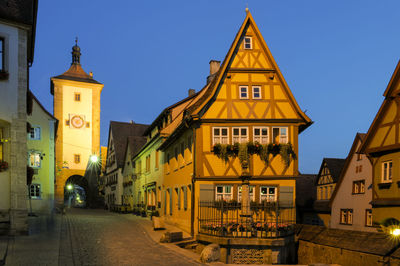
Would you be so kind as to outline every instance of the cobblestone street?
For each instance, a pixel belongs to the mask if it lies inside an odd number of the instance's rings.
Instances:
[[[58,216],[58,234],[53,227],[43,233],[17,237],[10,241],[10,252],[9,257],[6,261],[6,265],[200,265],[196,261],[154,241],[140,224],[143,220],[130,214],[120,215],[102,210],[70,209],[65,216]]]

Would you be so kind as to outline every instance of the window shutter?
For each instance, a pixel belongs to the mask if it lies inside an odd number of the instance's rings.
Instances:
[[[184,193],[184,210],[187,210],[187,186],[185,186],[183,187]]]
[[[170,198],[170,210],[169,214],[172,215],[173,205],[173,192],[171,188],[169,188]]]
[[[200,201],[213,201],[215,197],[214,196],[215,192],[214,189],[214,185],[212,184],[200,184],[199,189],[200,187]]]
[[[34,138],[36,139],[40,139],[41,138],[40,134],[41,132],[40,131],[40,127],[36,127],[35,129],[34,127],[35,134],[34,132],[35,136]]]
[[[178,199],[177,200],[178,204],[177,205],[179,211],[181,208],[181,188],[178,187],[177,190],[178,188]]]
[[[293,187],[289,186],[280,186],[279,189],[279,206],[284,207],[293,207]]]

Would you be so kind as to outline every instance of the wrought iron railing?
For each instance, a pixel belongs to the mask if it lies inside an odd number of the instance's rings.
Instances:
[[[296,214],[295,207],[287,207],[279,206],[278,202],[269,202],[257,203],[251,202],[249,214],[243,213],[241,203],[220,201],[201,201],[199,204],[198,230],[200,234],[204,234],[223,237],[256,238],[273,238],[286,236],[294,233],[294,226],[296,222]]]

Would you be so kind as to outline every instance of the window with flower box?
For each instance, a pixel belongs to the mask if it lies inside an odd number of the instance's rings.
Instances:
[[[228,142],[229,137],[228,132],[228,128],[226,127],[213,127],[213,145],[218,143],[223,144],[228,144],[229,140]]]
[[[288,128],[286,127],[273,127],[272,130],[272,139],[274,143],[279,143],[284,144],[288,143]]]
[[[249,186],[249,192],[250,200],[254,202],[255,202],[255,195],[254,190],[255,192],[255,186]],[[238,202],[241,202],[242,198],[242,186],[238,186]]]
[[[387,161],[382,163],[382,181],[383,183],[387,183],[392,182],[392,161]]]
[[[253,141],[261,144],[265,144],[269,143],[269,128],[267,127],[254,127],[253,130]]]
[[[232,194],[232,186],[230,185],[218,185],[215,187],[216,193],[216,200],[220,200],[229,201],[233,199]]]
[[[244,143],[248,142],[248,128],[246,127],[233,127],[232,130],[232,142],[235,143]]]
[[[277,200],[277,187],[271,186],[261,186],[260,189],[260,202],[266,201],[269,202],[273,202]]]

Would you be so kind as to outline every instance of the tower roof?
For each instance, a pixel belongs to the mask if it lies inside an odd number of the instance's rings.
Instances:
[[[87,74],[83,69],[80,63],[81,50],[77,43],[77,39],[76,38],[75,43],[75,44],[72,48],[72,62],[70,67],[67,71],[60,75],[56,76],[53,77],[53,78],[83,82],[90,83],[101,84],[103,84],[93,79],[92,75]]]

